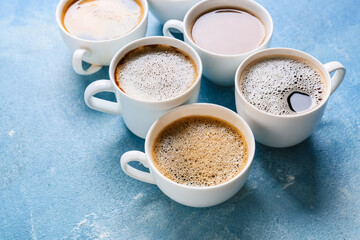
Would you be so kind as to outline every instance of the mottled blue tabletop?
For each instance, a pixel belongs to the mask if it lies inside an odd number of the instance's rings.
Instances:
[[[360,239],[360,76],[360,4],[354,0],[301,1],[281,0],[276,1],[258,0],[273,15],[274,31],[270,47],[291,47],[310,53],[324,63],[335,60],[340,61],[347,69],[345,80],[331,97],[322,120],[312,135],[302,143],[290,148],[282,149],[269,148],[257,143],[254,163],[249,179],[241,190],[230,200],[211,208],[192,208],[181,205],[169,199],[155,186],[132,179],[123,173],[119,164],[120,155],[129,150],[144,150],[144,141],[127,130],[120,115],[113,115],[97,112],[87,107],[83,99],[84,90],[92,81],[108,78],[108,67],[91,76],[79,76],[72,70],[71,61],[72,54],[61,38],[55,19],[56,0],[10,1],[1,0],[0,5],[0,234],[0,240],[15,239]],[[215,103],[235,110],[234,87],[218,87],[203,77],[199,101]],[[154,17],[150,15],[147,35],[161,35],[161,26]],[[104,94],[104,98],[113,99],[111,95]]]

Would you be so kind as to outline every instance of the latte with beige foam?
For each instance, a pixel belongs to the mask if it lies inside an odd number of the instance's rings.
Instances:
[[[144,13],[141,3],[137,0],[76,0],[78,1],[71,2],[64,9],[62,16],[62,22],[65,29],[72,35],[82,39],[96,41],[107,40],[123,36],[135,28],[142,20]]]

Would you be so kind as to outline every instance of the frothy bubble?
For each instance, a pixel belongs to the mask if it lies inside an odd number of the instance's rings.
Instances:
[[[326,84],[324,78],[319,70],[304,60],[297,59],[286,56],[280,56],[278,57],[264,58],[249,65],[244,71],[240,78],[240,86],[243,95],[248,102],[260,110],[277,115],[291,115],[296,114],[289,106],[287,99],[293,92],[300,92],[310,96],[316,107],[326,95]]]
[[[155,141],[153,148],[153,157],[155,165],[162,174],[168,178],[178,183],[193,186],[214,186],[225,182],[236,176],[245,167],[248,156],[248,146],[242,133],[230,124],[218,119],[210,117],[193,116],[180,119],[167,126],[159,135]]]
[[[170,99],[180,95],[193,85],[197,77],[197,69],[195,64],[191,57],[176,48],[164,45],[150,45],[146,46],[140,47],[130,52],[121,60],[116,69],[115,75],[117,84],[125,93],[139,99],[151,101],[160,101]]]

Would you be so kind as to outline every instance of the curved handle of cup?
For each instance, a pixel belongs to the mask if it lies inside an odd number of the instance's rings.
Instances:
[[[73,55],[72,61],[72,65],[75,72],[81,75],[89,75],[94,73],[98,71],[102,68],[102,66],[93,64],[87,69],[85,70],[82,65],[83,57],[85,54],[89,54],[90,53],[89,50],[85,49],[76,49]]]
[[[127,164],[130,162],[135,161],[139,162],[143,165],[148,168],[148,164],[147,159],[145,153],[138,151],[130,151],[123,154],[120,160],[121,167],[124,172],[131,177],[138,180],[149,183],[154,184],[155,184],[155,182],[152,177],[151,174],[134,168]]]
[[[334,71],[336,71],[335,72],[330,82],[331,82],[331,94],[334,92],[343,80],[345,75],[346,71],[345,67],[340,63],[336,61],[332,61],[334,62],[331,62],[324,64],[325,69],[330,73]]]
[[[170,31],[171,28],[176,29],[182,33],[184,33],[184,26],[183,22],[182,22],[178,20],[171,19],[166,22],[163,27],[163,35],[169,37],[175,38],[175,37]]]
[[[86,104],[91,108],[95,110],[107,113],[116,114],[121,114],[121,107],[120,102],[114,102],[94,97],[95,94],[102,92],[113,92],[115,95],[115,91],[110,80],[97,80],[89,85],[86,89],[84,95],[84,99]]]

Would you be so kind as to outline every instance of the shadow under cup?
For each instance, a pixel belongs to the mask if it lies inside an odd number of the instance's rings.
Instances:
[[[260,51],[250,56],[241,64],[237,70],[235,78],[235,95],[236,107],[238,114],[244,118],[251,128],[257,141],[265,145],[272,147],[287,147],[295,145],[301,142],[311,135],[314,129],[321,119],[326,108],[327,100],[340,84],[344,77],[345,73],[345,68],[338,62],[331,62],[324,64],[312,56],[304,52],[298,50],[286,48],[274,48]],[[282,57],[286,58],[287,56],[291,59],[297,59],[308,64],[318,71],[323,78],[326,92],[321,101],[314,106],[305,111],[289,115],[275,115],[259,109],[248,102],[245,98],[241,89],[240,79],[242,74],[247,67],[260,60],[265,59]],[[331,78],[329,73],[335,71],[335,73]]]

